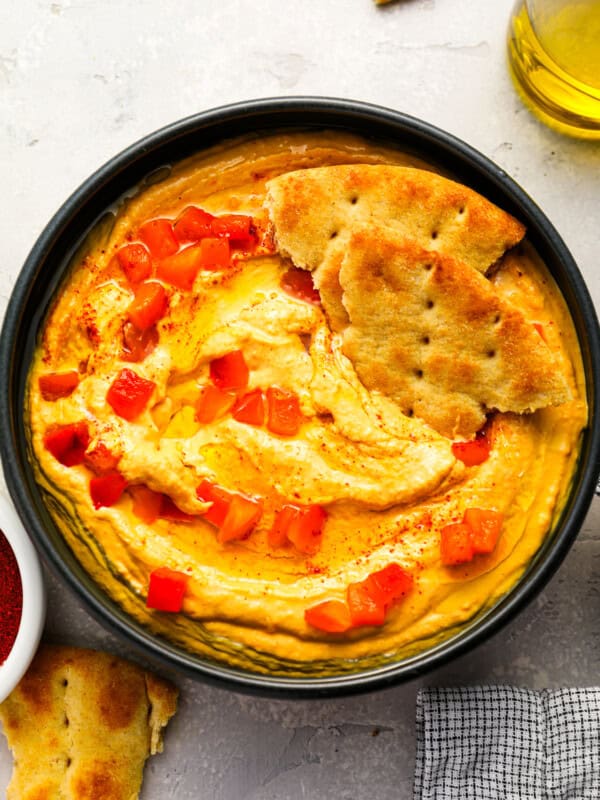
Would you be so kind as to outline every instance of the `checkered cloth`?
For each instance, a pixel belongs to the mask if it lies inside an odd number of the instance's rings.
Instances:
[[[449,689],[429,688],[420,691],[417,700],[417,748],[414,793],[414,800],[600,800],[600,688],[547,690],[535,691],[507,686],[485,686]]]

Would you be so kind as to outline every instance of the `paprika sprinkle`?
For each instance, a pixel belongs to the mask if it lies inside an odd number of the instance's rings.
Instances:
[[[16,559],[12,549],[4,534],[0,530],[0,666],[4,663],[12,648],[20,625],[23,601],[21,577]]]

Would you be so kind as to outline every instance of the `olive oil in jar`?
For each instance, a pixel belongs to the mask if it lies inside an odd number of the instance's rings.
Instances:
[[[600,139],[600,0],[519,0],[511,18],[508,37],[508,57],[512,75],[517,88],[525,103],[546,123],[564,133],[587,138]]]

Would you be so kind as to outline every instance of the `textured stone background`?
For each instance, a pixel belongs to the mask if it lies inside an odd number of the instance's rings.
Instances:
[[[0,314],[4,311],[15,278],[35,238],[60,204],[91,172],[124,147],[158,127],[195,112],[232,101],[286,94],[312,94],[348,97],[386,105],[436,124],[481,150],[514,177],[552,219],[578,261],[596,303],[600,301],[597,212],[600,195],[600,150],[597,145],[565,139],[543,127],[525,111],[512,89],[505,67],[505,33],[512,0],[402,0],[380,9],[370,0],[306,0],[295,4],[272,0],[180,0],[177,4],[148,0],[58,0],[4,0],[0,40],[0,181],[4,198],[0,220]],[[345,699],[295,702],[248,697],[181,679],[181,710],[169,728],[165,753],[148,764],[142,800],[213,798],[217,800],[402,799],[411,797],[414,753],[414,701],[418,686],[504,681],[534,688],[596,684],[599,659],[600,580],[599,503],[595,504],[574,548],[545,590],[513,623],[475,651],[419,681],[377,693]],[[92,620],[72,595],[49,577],[48,637],[128,653],[124,646]],[[9,780],[10,756],[0,736],[0,795]]]

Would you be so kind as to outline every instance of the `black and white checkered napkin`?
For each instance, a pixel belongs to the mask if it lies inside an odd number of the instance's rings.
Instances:
[[[485,686],[461,688],[428,688],[420,691],[417,700],[417,747],[414,792],[414,800],[600,800],[600,688],[546,690],[536,691],[508,686]]]

